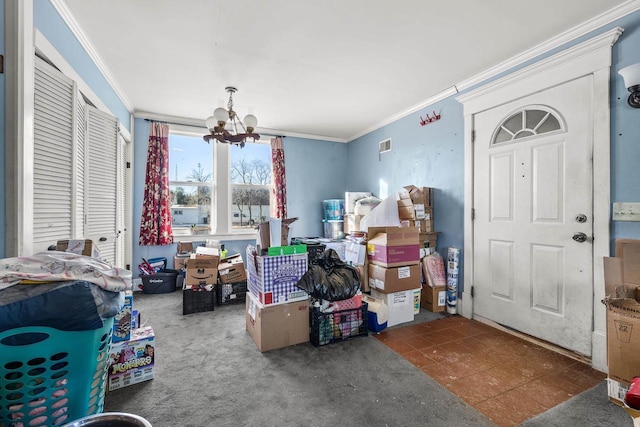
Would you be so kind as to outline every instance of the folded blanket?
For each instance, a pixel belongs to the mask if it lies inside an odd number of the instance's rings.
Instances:
[[[48,251],[29,256],[0,259],[0,290],[26,281],[38,283],[75,280],[83,280],[93,283],[106,291],[118,292],[131,289],[132,273],[128,270],[116,267],[97,259],[68,252]]]

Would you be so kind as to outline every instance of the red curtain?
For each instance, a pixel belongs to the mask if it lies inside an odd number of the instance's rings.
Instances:
[[[139,245],[168,245],[173,243],[172,222],[170,205],[171,201],[169,182],[169,145],[168,141],[169,129],[167,124],[151,122],[148,146],[145,185],[139,240]]]
[[[274,186],[273,190],[274,196],[274,203],[272,207],[272,216],[283,219],[287,218],[286,182],[285,171],[285,161],[283,145],[281,137],[271,138],[271,149],[272,163]]]

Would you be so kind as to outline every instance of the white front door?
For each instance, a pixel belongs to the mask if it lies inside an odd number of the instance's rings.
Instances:
[[[503,325],[585,355],[590,355],[593,312],[593,200],[592,76],[588,75],[476,114],[473,119],[475,133],[474,150],[474,238],[473,313]]]

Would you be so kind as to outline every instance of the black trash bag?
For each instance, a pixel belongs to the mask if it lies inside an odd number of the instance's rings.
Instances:
[[[338,301],[348,299],[356,295],[360,287],[360,283],[359,274],[356,268],[347,264],[341,260],[335,250],[328,248],[317,260],[316,264],[310,265],[307,271],[297,283],[297,287],[304,290],[315,298],[330,301]]]

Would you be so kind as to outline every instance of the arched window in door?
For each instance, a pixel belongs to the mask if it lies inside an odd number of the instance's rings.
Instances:
[[[514,140],[552,132],[562,132],[566,129],[564,123],[558,114],[550,108],[541,106],[530,106],[522,109],[510,115],[497,127],[492,140],[492,145],[513,141]]]

